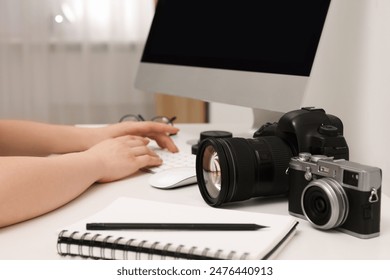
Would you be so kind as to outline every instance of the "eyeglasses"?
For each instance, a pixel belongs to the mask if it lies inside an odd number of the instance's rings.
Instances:
[[[126,114],[120,118],[119,122],[128,121],[145,121],[145,118],[142,117],[142,115],[138,114],[137,115],[133,114]],[[176,120],[176,116],[169,118],[165,116],[156,116],[152,118],[151,121],[163,123],[171,125],[173,125],[173,121]]]
[[[137,121],[135,122],[145,121],[145,119],[139,114],[126,114],[120,118],[119,122],[130,121]],[[173,121],[178,117],[174,116],[170,118],[169,118],[165,116],[156,116],[152,118],[151,117],[151,121],[156,122],[168,124],[173,126]],[[170,134],[171,136],[176,134]]]

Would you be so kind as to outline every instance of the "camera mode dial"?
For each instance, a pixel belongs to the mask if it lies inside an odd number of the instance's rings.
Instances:
[[[319,127],[318,132],[321,134],[327,136],[333,136],[331,137],[337,136],[338,132],[338,128],[335,126],[327,124],[323,124]]]
[[[298,159],[303,162],[306,162],[310,160],[311,156],[311,154],[309,153],[299,153],[299,155]]]

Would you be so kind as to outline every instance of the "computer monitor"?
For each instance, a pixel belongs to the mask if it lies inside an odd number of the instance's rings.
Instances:
[[[326,112],[337,116],[343,121],[345,134],[350,150],[350,160],[364,164],[381,167],[383,171],[383,185],[390,194],[390,163],[383,151],[388,151],[390,135],[388,124],[390,99],[389,95],[390,81],[388,77],[390,61],[390,16],[390,0],[366,1],[344,0],[171,0],[160,0],[137,78],[138,87],[145,90],[245,106],[285,112],[303,106],[314,106],[324,108]],[[309,67],[311,75],[294,75],[288,72],[283,74],[251,71],[240,69],[225,69],[239,62],[251,60],[268,65],[287,65],[293,50],[300,52],[299,42],[312,47],[310,60],[303,60]],[[295,36],[293,26],[313,31],[313,36]],[[308,84],[305,90],[294,88],[302,82],[283,81],[277,78],[305,80]],[[255,42],[264,44],[256,54]],[[300,56],[296,56],[289,64],[296,65]],[[289,42],[277,45],[275,50],[270,46],[276,42]],[[264,50],[274,54],[267,60],[267,55]],[[189,65],[195,61],[203,66]],[[265,34],[274,40],[265,39]],[[213,47],[216,42],[220,49]],[[262,122],[271,120],[265,117]],[[168,28],[163,22],[168,21]],[[189,51],[197,51],[192,55]],[[266,78],[258,78],[258,74]]]
[[[330,3],[330,0],[188,0],[159,0],[144,51],[136,80],[136,87],[149,92],[156,92],[210,101],[280,112],[285,112],[297,109],[301,106],[303,96],[308,82]]]

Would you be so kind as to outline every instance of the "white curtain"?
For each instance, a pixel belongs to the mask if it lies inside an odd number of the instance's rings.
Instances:
[[[148,117],[153,115],[154,109],[153,95],[137,91],[133,84],[136,71],[153,14],[153,0],[0,0],[0,118],[12,118],[36,120],[57,123],[108,123],[118,121],[121,116],[127,113],[140,113]]]

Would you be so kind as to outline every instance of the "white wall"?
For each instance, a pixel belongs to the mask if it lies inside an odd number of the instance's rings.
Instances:
[[[390,196],[390,72],[390,0],[332,0],[331,5],[308,88],[302,105],[320,107],[325,109],[328,113],[338,116],[344,123],[344,133],[350,149],[350,160],[364,164],[380,167],[383,173],[382,187],[385,193]],[[236,122],[240,120],[244,123],[252,120],[250,116],[251,109],[219,104],[211,104],[210,122],[219,123]]]
[[[18,0],[0,0],[0,118],[29,119],[57,123],[107,123],[116,122],[125,114],[131,113],[142,114],[147,118],[154,116],[154,96],[134,89],[134,79],[154,10],[153,0],[99,0],[63,0],[59,1],[47,0],[32,1]],[[62,23],[58,17],[63,18]]]
[[[324,108],[329,113],[336,115],[341,118],[344,124],[345,134],[350,150],[350,160],[382,168],[383,174],[382,186],[385,193],[390,194],[390,162],[389,158],[390,130],[389,124],[390,114],[390,82],[389,78],[390,70],[390,0],[333,0],[328,19],[324,32],[316,63],[313,69],[312,76],[303,105],[313,105]]]

